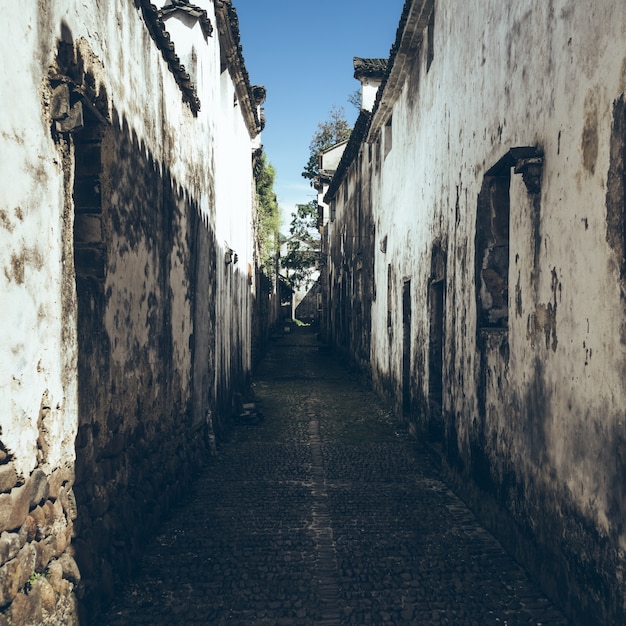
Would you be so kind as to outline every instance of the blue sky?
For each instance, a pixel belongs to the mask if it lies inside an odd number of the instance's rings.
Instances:
[[[357,109],[347,101],[349,96],[361,86],[353,77],[353,57],[388,57],[405,0],[249,0],[231,0],[238,14],[243,52],[251,83],[267,87],[267,99],[265,103],[266,127],[261,136],[265,151],[277,172],[275,188],[283,215],[283,223],[288,224],[297,203],[305,203],[315,195],[307,180],[300,175],[309,157],[309,144],[318,124],[328,119],[330,108],[341,105],[351,126],[358,115]]]

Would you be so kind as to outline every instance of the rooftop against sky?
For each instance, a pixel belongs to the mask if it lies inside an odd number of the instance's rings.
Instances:
[[[232,0],[238,13],[243,53],[252,84],[263,84],[267,89],[267,99],[264,105],[267,124],[262,136],[264,148],[277,173],[275,188],[283,216],[283,223],[288,224],[297,203],[305,203],[315,196],[315,191],[301,175],[309,157],[309,144],[318,124],[326,120],[332,107],[343,106],[348,120],[352,126],[359,112],[347,99],[361,86],[353,77],[353,57],[388,57],[404,4],[403,0],[388,0],[383,4],[375,0],[319,0],[314,3],[289,0]]]

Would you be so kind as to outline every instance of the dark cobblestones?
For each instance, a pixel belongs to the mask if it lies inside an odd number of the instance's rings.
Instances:
[[[223,624],[322,625],[341,624],[566,625],[566,621],[440,479],[430,458],[415,442],[398,432],[384,407],[329,356],[318,351],[314,335],[302,331],[277,339],[255,376],[255,397],[266,418],[258,425],[238,424],[192,489],[189,496],[147,549],[139,574],[100,622],[101,626]]]

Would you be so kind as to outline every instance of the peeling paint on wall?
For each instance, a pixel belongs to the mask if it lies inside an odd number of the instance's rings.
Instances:
[[[1,334],[0,388],[10,410],[0,421],[0,532],[23,541],[23,551],[34,551],[40,541],[55,547],[37,561],[37,572],[53,571],[55,608],[65,623],[90,622],[134,566],[134,557],[151,527],[181,494],[208,450],[211,417],[223,408],[222,420],[229,419],[234,392],[241,392],[249,374],[251,343],[249,314],[254,279],[251,152],[258,147],[259,111],[237,46],[240,40],[231,6],[208,4],[203,21],[188,20],[184,32],[199,77],[196,87],[204,109],[193,112],[181,96],[182,69],[170,67],[178,41],[168,38],[168,60],[154,43],[137,3],[113,2],[89,6],[71,0],[61,8],[46,2],[27,7],[7,6],[6,20],[13,25],[0,43],[8,83],[22,85],[19,104],[9,97],[0,124],[0,166],[14,181],[0,207],[0,279],[6,325]],[[20,605],[42,613],[35,594],[25,594],[28,576],[7,575],[14,564],[0,555],[0,620],[18,622]],[[223,251],[217,242],[227,229],[236,233],[233,241],[247,273],[235,269],[226,289],[221,281]],[[210,24],[221,21],[219,36],[210,37]],[[232,95],[237,92],[240,106],[233,110]],[[218,407],[217,381],[223,405]],[[220,108],[223,94],[229,106]]]
[[[623,477],[620,459],[625,458],[623,429],[626,317],[624,278],[626,271],[625,187],[626,117],[624,66],[626,33],[626,6],[612,1],[589,10],[566,0],[512,7],[487,2],[479,13],[439,0],[433,65],[427,69],[425,34],[432,4],[427,0],[406,3],[390,63],[363,145],[380,143],[387,121],[393,118],[393,143],[384,159],[359,179],[351,179],[348,196],[336,196],[336,220],[330,229],[329,242],[346,227],[353,233],[354,205],[360,187],[372,189],[371,216],[387,245],[374,247],[374,290],[380,297],[362,304],[371,309],[370,374],[377,390],[419,436],[428,436],[430,380],[439,379],[439,365],[430,353],[434,322],[431,260],[440,239],[447,239],[442,401],[443,451],[460,487],[508,543],[578,620],[621,623],[626,615],[624,583],[615,572],[624,570]],[[406,350],[402,331],[403,284],[411,282],[411,411],[402,417]],[[328,255],[329,273],[336,280],[331,302],[336,311],[353,304],[337,277],[355,261],[344,247],[344,256]],[[352,337],[343,342],[352,356]],[[332,181],[339,190],[344,180]]]
[[[585,101],[585,119],[581,142],[581,148],[583,155],[583,164],[585,168],[590,174],[594,175],[597,160],[599,147],[598,126],[598,115],[596,99],[596,89],[587,94]]]

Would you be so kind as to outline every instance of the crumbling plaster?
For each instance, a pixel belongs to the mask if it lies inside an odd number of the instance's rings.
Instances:
[[[8,409],[0,420],[0,463],[11,463],[17,472],[15,489],[2,494],[3,502],[16,501],[26,480],[29,495],[43,474],[50,478],[50,499],[58,496],[60,483],[73,499],[64,528],[82,575],[81,597],[89,612],[111,597],[113,585],[131,569],[133,555],[147,529],[137,522],[149,505],[151,520],[167,509],[198,461],[215,408],[230,413],[232,395],[246,384],[251,359],[250,300],[254,286],[252,149],[259,147],[259,103],[250,101],[239,47],[222,56],[220,45],[233,46],[238,33],[227,34],[232,7],[207,3],[203,28],[184,13],[167,17],[172,42],[194,75],[197,103],[181,87],[182,69],[166,57],[155,34],[153,8],[146,2],[85,3],[71,0],[60,7],[48,2],[6,7],[5,18],[14,25],[0,42],[4,110],[0,126],[0,163],[7,182],[0,206],[2,340],[0,392]],[[53,89],[66,84],[73,100],[83,102],[85,130],[59,127]],[[97,166],[97,183],[86,189],[96,205],[80,205],[78,186]],[[29,511],[21,503],[2,523],[12,531]],[[232,248],[238,254],[237,264],[225,265],[225,253]],[[141,502],[132,501],[138,487],[142,493]],[[223,30],[205,28],[220,21]]]
[[[49,121],[42,114],[42,100],[46,95],[44,50],[39,49],[45,34],[34,8],[8,6],[5,19],[16,26],[8,30],[0,45],[4,58],[13,58],[15,62],[3,64],[2,94],[4,111],[0,125],[0,135],[3,147],[0,151],[0,164],[6,183],[2,195],[0,227],[3,242],[1,253],[0,294],[3,317],[0,339],[5,347],[0,358],[0,382],[7,409],[1,421],[3,441],[15,456],[16,469],[26,477],[36,464],[37,418],[45,394],[50,408],[46,421],[50,436],[49,464],[54,467],[71,460],[73,453],[71,443],[75,435],[76,389],[72,382],[71,369],[76,358],[70,345],[66,351],[58,329],[63,323],[71,326],[72,320],[65,318],[59,286],[64,252],[60,236],[63,231],[62,215],[49,209],[51,205],[63,206],[63,178],[60,158],[49,159],[44,156],[51,153],[52,142],[47,125]],[[13,51],[25,47],[30,51],[16,56]],[[25,12],[31,14],[28,22],[21,19]],[[32,85],[40,87],[28,98]]]
[[[41,396],[36,397],[29,382],[21,392],[21,362],[25,368],[38,363],[41,393],[47,388],[55,411],[73,398],[64,398],[67,381],[61,381],[58,362],[47,366],[46,360],[58,361],[64,353],[57,338],[50,337],[51,320],[62,320],[61,295],[45,287],[57,284],[63,258],[58,237],[63,228],[56,213],[44,208],[62,204],[63,192],[61,158],[47,159],[42,156],[51,153],[50,120],[42,115],[42,101],[47,91],[47,69],[54,64],[55,42],[61,35],[80,52],[86,71],[92,75],[96,86],[103,85],[113,97],[108,103],[110,113],[115,106],[117,118],[131,129],[137,140],[157,163],[167,162],[172,176],[178,184],[196,193],[200,210],[207,220],[212,218],[215,196],[206,190],[205,177],[213,168],[214,147],[210,139],[216,135],[217,118],[209,113],[216,105],[219,82],[206,80],[199,85],[199,95],[207,113],[195,119],[188,108],[180,105],[180,94],[168,72],[162,70],[162,62],[132,3],[116,2],[104,9],[96,3],[85,12],[80,5],[59,8],[46,4],[21,10],[12,17],[15,7],[7,7],[7,21],[16,23],[1,45],[8,51],[29,46],[33,54],[25,53],[3,67],[6,110],[2,122],[7,149],[2,151],[3,169],[16,184],[5,190],[1,224],[11,243],[3,248],[3,309],[9,316],[3,328],[15,358],[6,358],[4,381],[11,381],[14,414],[34,415],[38,412]],[[186,33],[204,53],[199,56],[198,76],[205,76],[204,66],[219,67],[219,46],[215,38],[204,39],[198,26]],[[121,249],[119,266],[124,267],[123,256],[131,253],[137,257],[136,267],[151,265],[149,255],[139,259],[143,243],[137,249]],[[42,96],[29,98],[17,88],[20,84],[40,84]],[[141,276],[129,277],[128,291],[136,293],[145,283]],[[28,462],[22,453],[18,455],[20,468],[27,471],[35,456],[31,448]],[[191,138],[200,134],[208,138],[206,149],[199,151]],[[34,328],[40,335],[40,342],[26,341]],[[177,135],[173,135],[158,121],[165,119]],[[154,112],[146,116],[146,96]],[[147,332],[145,327],[136,329],[139,338]],[[33,178],[38,181],[36,191],[30,183]],[[10,106],[20,94],[19,106]],[[216,21],[210,4],[209,18]],[[115,323],[111,320],[106,324],[111,331]],[[74,357],[69,356],[66,365],[70,367]],[[181,329],[184,323],[179,319],[175,325]],[[14,430],[24,433],[29,429],[22,427]],[[72,423],[59,415],[59,422]],[[130,298],[130,307],[139,305]],[[5,426],[5,437],[12,437]],[[119,68],[116,73],[104,68]],[[173,256],[172,263],[175,270],[177,262]]]
[[[523,527],[556,550],[549,536],[556,531],[577,538],[562,548],[567,558],[611,569],[624,546],[624,494],[625,414],[623,319],[623,250],[607,241],[607,174],[610,168],[614,105],[624,97],[626,6],[608,0],[588,8],[570,1],[504,5],[494,0],[481,3],[480,11],[445,0],[437,0],[432,64],[428,67],[427,33],[408,34],[398,48],[397,66],[387,80],[367,138],[375,154],[371,182],[376,236],[372,309],[371,375],[377,388],[391,399],[398,414],[402,411],[403,361],[403,284],[411,280],[411,427],[425,434],[428,417],[429,284],[432,279],[431,254],[436,241],[445,246],[446,266],[443,382],[444,449],[455,468],[497,498]],[[478,330],[474,265],[477,204],[484,178],[513,147],[533,147],[542,154],[540,191],[536,194],[521,173],[511,170],[508,299],[508,326],[501,331]],[[336,221],[329,226],[330,242],[349,223],[341,194],[337,192]],[[589,547],[593,532],[612,545],[602,558]],[[591,534],[576,534],[572,528],[592,527]],[[386,148],[390,118],[394,144]],[[429,3],[415,1],[409,12]]]
[[[389,234],[386,254],[377,250],[377,284],[385,285],[387,259],[396,264],[397,277],[412,276],[416,295],[414,320],[415,361],[424,362],[423,339],[427,337],[427,312],[421,304],[429,277],[424,272],[431,240],[444,235],[452,244],[450,276],[466,276],[461,289],[448,287],[447,341],[457,341],[456,363],[448,363],[448,371],[472,373],[463,389],[451,389],[447,407],[460,415],[476,414],[475,395],[479,367],[472,338],[476,336],[471,256],[476,200],[483,175],[511,145],[540,146],[545,152],[541,199],[539,268],[534,268],[534,244],[526,190],[519,176],[512,175],[512,225],[509,299],[513,302],[516,282],[520,281],[521,315],[511,317],[509,336],[511,357],[506,378],[510,385],[503,393],[513,395],[521,405],[536,374],[535,359],[546,360],[543,383],[548,391],[544,406],[548,437],[542,461],[554,466],[585,505],[584,490],[597,496],[594,474],[575,464],[569,436],[573,418],[583,432],[590,427],[588,415],[598,412],[594,423],[620,422],[620,411],[606,415],[606,390],[621,393],[621,353],[611,349],[620,330],[619,279],[607,270],[609,257],[602,212],[609,152],[587,144],[609,147],[612,102],[622,91],[621,64],[612,60],[625,54],[606,43],[621,41],[620,21],[612,14],[610,31],[596,50],[580,49],[567,33],[588,41],[597,38],[598,22],[608,15],[604,9],[591,16],[568,4],[549,3],[525,12],[522,7],[488,8],[472,16],[450,11],[446,2],[439,2],[434,64],[427,75],[422,57],[417,86],[408,79],[393,110],[393,148],[382,163],[379,234]],[[384,373],[390,350],[396,380],[400,374],[402,347],[398,337],[390,346],[386,326],[386,301],[382,297],[375,301],[372,358]],[[527,464],[526,441],[518,440],[508,451],[517,466]],[[544,341],[548,307],[556,311],[554,337]],[[463,186],[459,223],[454,220],[457,187]],[[595,70],[581,74],[576,58],[584,56]],[[458,85],[471,85],[462,89],[481,96],[458,101]],[[600,449],[582,453],[594,464]],[[395,307],[394,327],[401,325],[401,311]],[[454,57],[477,61],[463,64],[450,62]],[[467,444],[469,433],[461,431],[458,437]],[[442,128],[450,143],[440,141]],[[419,179],[405,174],[419,171]],[[397,282],[394,301],[399,302]]]

